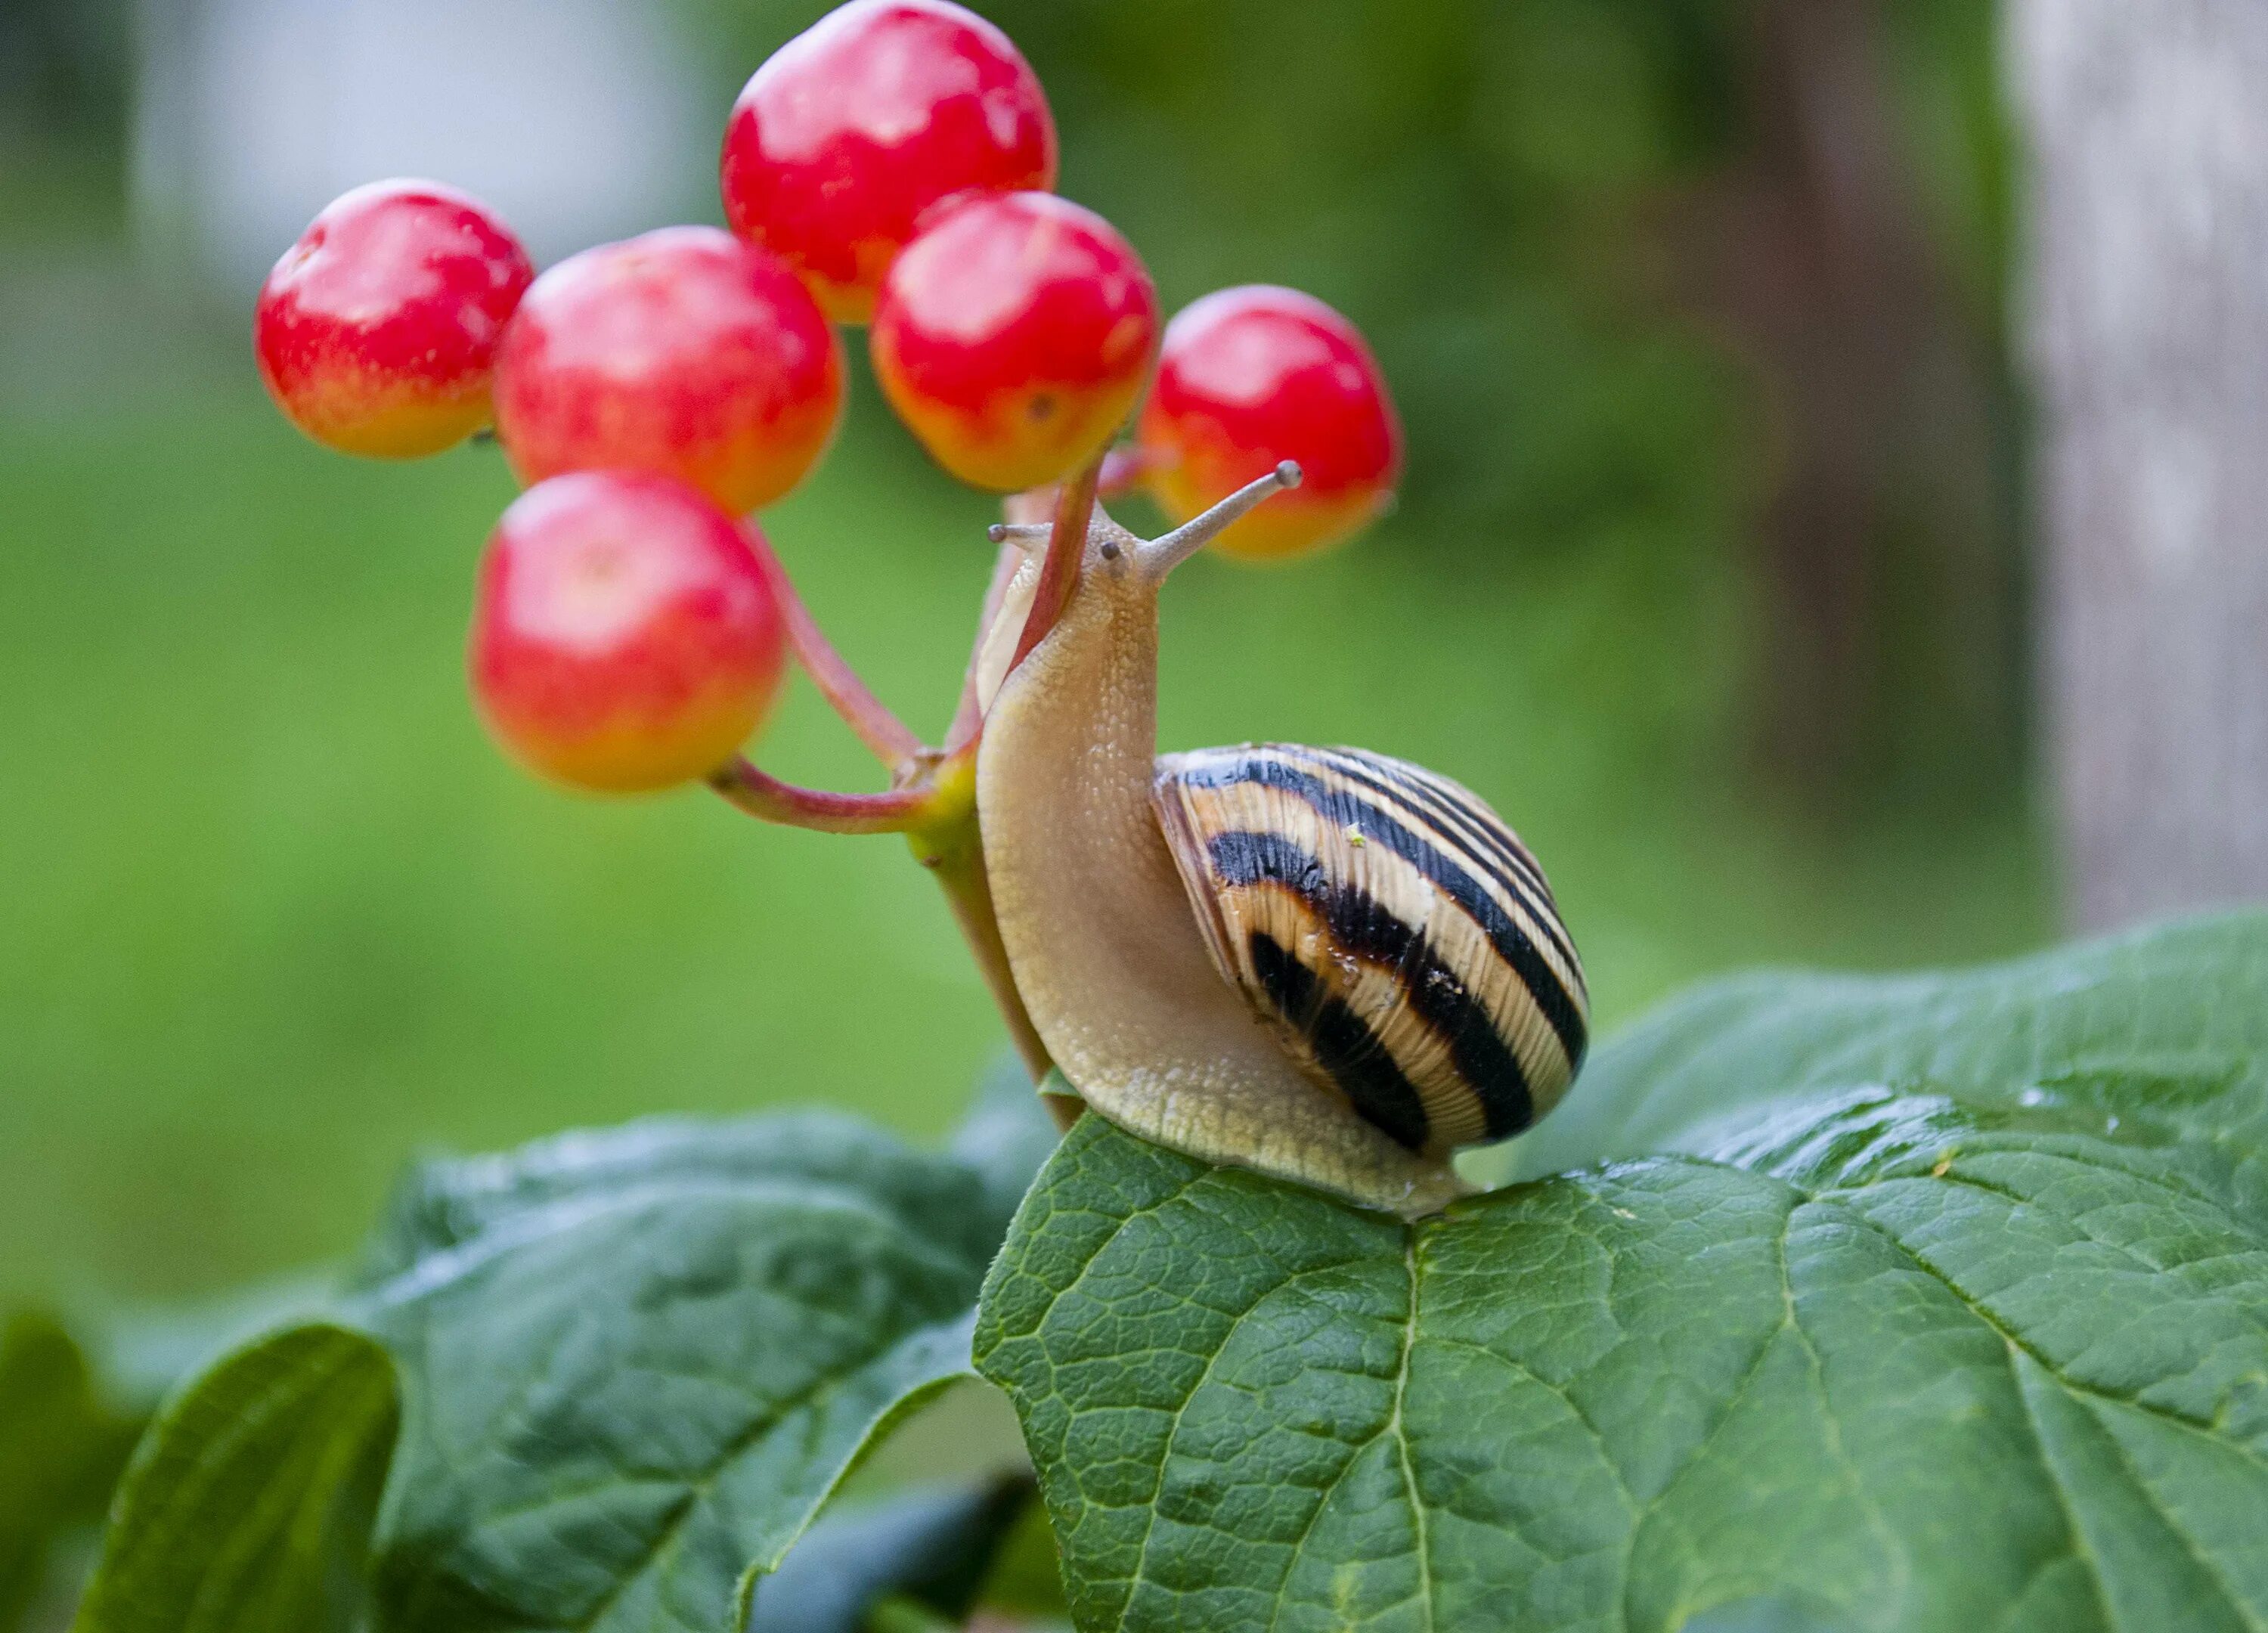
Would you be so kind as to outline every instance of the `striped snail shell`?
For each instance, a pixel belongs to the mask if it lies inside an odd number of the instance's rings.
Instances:
[[[1263,744],[1164,755],[1156,761],[1158,814],[1215,966],[1309,1072],[1403,1147],[1429,1156],[1519,1133],[1557,1102],[1579,1067],[1587,1039],[1587,997],[1580,966],[1540,868],[1513,832],[1470,791],[1418,766],[1363,750]]]

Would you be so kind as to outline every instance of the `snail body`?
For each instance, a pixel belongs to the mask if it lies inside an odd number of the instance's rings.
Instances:
[[[1437,1210],[1461,1190],[1447,1159],[1455,1146],[1515,1133],[1557,1102],[1581,1060],[1588,1018],[1581,968],[1535,860],[1488,807],[1458,785],[1404,762],[1353,750],[1259,745],[1160,757],[1156,752],[1157,593],[1167,573],[1281,482],[1257,483],[1167,538],[1144,542],[1097,512],[1064,612],[1020,662],[1012,658],[1041,570],[1035,550],[1012,579],[978,670],[986,722],[977,760],[977,805],[993,901],[1017,989],[1057,1066],[1089,1105],[1119,1125],[1208,1160],[1242,1165],[1412,1216]]]

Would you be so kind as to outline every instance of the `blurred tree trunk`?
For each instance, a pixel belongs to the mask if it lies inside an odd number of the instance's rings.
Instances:
[[[1993,313],[1964,298],[1933,236],[1890,74],[1889,0],[1756,0],[1748,13],[1745,75],[1749,136],[1735,165],[1702,195],[1696,225],[1712,247],[1704,302],[1757,350],[1775,423],[1778,463],[1759,529],[1763,632],[1756,747],[1774,780],[1829,804],[1900,780],[1965,788],[2014,785],[2022,689],[2010,483],[2013,390]]]
[[[2043,423],[2039,475],[2046,535],[2045,672],[2050,735],[2072,916],[2090,929],[2215,902],[2268,897],[2268,4],[2262,0],[2011,0],[2008,58],[2030,144],[2029,319]]]

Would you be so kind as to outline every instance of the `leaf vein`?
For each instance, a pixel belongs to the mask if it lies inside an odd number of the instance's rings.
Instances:
[[[2073,1394],[2091,1397],[2136,1410],[2198,1434],[2217,1446],[2228,1448],[2257,1466],[2268,1467],[2262,1459],[2242,1443],[2220,1437],[2181,1414],[2069,1378],[1975,1299],[1948,1275],[1896,1234],[1853,1207],[1843,1210],[1881,1236],[1943,1286],[2010,1347],[2029,1357],[2058,1387]],[[2257,1633],[2268,1633],[2268,1624],[2239,1600],[2193,1538],[2181,1527],[2144,1480],[2122,1445],[2111,1436],[2111,1444],[2140,1496],[2193,1557],[2245,1626]],[[2051,1482],[2058,1480],[2051,1467],[2048,1471]]]
[[[2109,1625],[2110,1608],[2100,1563],[2088,1543],[2069,1491],[2058,1475],[2048,1448],[2046,1428],[2040,1421],[2019,1372],[2020,1358],[2029,1354],[2002,1335],[2010,1376],[2010,1384],[2022,1407],[2036,1446],[2045,1481],[2064,1515],[2071,1544],[2070,1556],[2085,1568],[2102,1623]],[[2021,1603],[2021,1594],[2013,1595],[2007,1614],[2012,1615]],[[2041,1572],[2052,1566],[2052,1561],[2043,1562]]]

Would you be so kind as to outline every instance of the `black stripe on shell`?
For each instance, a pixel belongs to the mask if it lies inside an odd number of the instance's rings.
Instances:
[[[1226,763],[1189,762],[1181,771],[1182,779],[1192,787],[1221,789],[1250,781],[1294,796],[1334,826],[1358,825],[1366,841],[1383,844],[1442,890],[1484,930],[1496,951],[1514,969],[1561,1044],[1571,1076],[1580,1065],[1587,1046],[1587,1023],[1578,1004],[1528,934],[1466,868],[1388,813],[1348,790],[1331,787],[1312,773],[1256,751],[1238,754]]]
[[[1314,973],[1265,932],[1254,932],[1248,945],[1253,966],[1272,1004],[1300,1029],[1322,1067],[1364,1118],[1408,1150],[1418,1153],[1425,1148],[1430,1130],[1421,1095],[1366,1023],[1343,1001],[1322,993]]]
[[[1559,956],[1580,988],[1583,979],[1580,962],[1561,923],[1550,889],[1534,857],[1485,806],[1456,796],[1453,791],[1417,767],[1352,750],[1323,750],[1270,744],[1259,751],[1280,755],[1293,765],[1313,764],[1382,801],[1424,841],[1437,840],[1478,876],[1496,885],[1526,913]]]
[[[1525,846],[1488,809],[1463,798],[1418,768],[1360,751],[1345,749],[1305,750],[1336,774],[1397,804],[1436,830],[1533,916],[1579,984],[1583,979],[1580,961],[1558,920],[1556,901],[1539,864]]]
[[[1480,1105],[1486,1138],[1499,1139],[1519,1133],[1533,1121],[1533,1096],[1509,1041],[1498,1033],[1486,1010],[1441,960],[1424,935],[1357,886],[1333,881],[1314,857],[1280,835],[1238,831],[1215,835],[1207,844],[1212,870],[1222,885],[1237,888],[1275,884],[1296,894],[1322,920],[1334,944],[1356,958],[1390,969],[1410,1009],[1446,1041],[1462,1085]]]
[[[1299,752],[1410,806],[1431,820],[1454,830],[1459,842],[1472,843],[1500,858],[1525,886],[1550,900],[1550,886],[1532,852],[1485,805],[1418,767],[1392,758],[1351,748],[1303,749]]]

